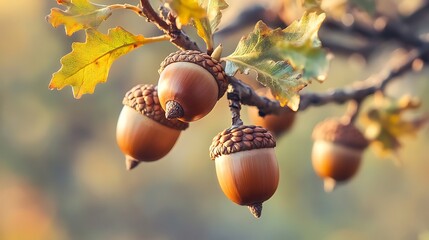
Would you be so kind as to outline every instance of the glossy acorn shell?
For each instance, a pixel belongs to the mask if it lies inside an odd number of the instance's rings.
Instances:
[[[178,62],[168,65],[161,73],[158,85],[160,102],[163,109],[167,109],[166,105],[168,101],[173,100],[180,104],[184,112],[184,116],[177,119],[188,122],[199,120],[210,112],[215,105],[218,99],[218,87],[214,78],[210,73],[200,66],[192,63],[182,62]]]
[[[313,146],[312,155],[312,164],[315,171],[322,179],[331,178],[337,181],[345,181],[351,178],[355,175],[359,168],[362,156],[362,150],[352,148],[338,144],[325,141],[319,140],[314,142]]]
[[[199,120],[210,112],[216,104],[217,100],[223,96],[226,90],[228,84],[226,76],[220,63],[205,53],[189,50],[187,51],[179,51],[171,54],[161,63],[160,76],[158,83],[158,94],[162,108],[167,112],[166,116],[178,119],[185,122],[189,122]],[[179,114],[170,114],[173,107],[179,108]]]
[[[333,181],[346,181],[353,177],[357,172],[361,162],[363,151],[368,145],[368,142],[360,131],[353,125],[349,123],[343,123],[339,120],[335,119],[329,119],[322,122],[316,126],[313,132],[313,136],[314,142],[312,152],[312,164],[315,171],[322,179]]]
[[[217,178],[220,186],[225,195],[232,201],[240,205],[250,205],[263,202],[269,199],[275,192],[277,188],[279,180],[279,171],[275,153],[273,148],[265,148],[233,153],[232,154],[219,156],[215,161]]]
[[[215,161],[217,178],[220,186],[225,195],[233,202],[240,205],[247,205],[256,217],[260,216],[262,208],[262,203],[270,198],[275,192],[277,188],[279,180],[279,169],[274,150],[275,144],[275,140],[271,133],[262,127],[250,126],[241,126],[236,128],[228,129],[218,134],[213,140],[210,150],[210,156]]]
[[[165,118],[165,114],[159,103],[157,91],[157,87],[153,85],[138,85],[128,91],[123,100],[124,106],[119,116],[117,124],[116,135],[117,143],[121,150],[126,156],[127,169],[135,168],[140,161],[148,162],[157,160],[163,157],[172,149],[180,134],[180,132],[188,127],[188,123],[184,123],[177,120],[169,120]]]
[[[170,128],[159,123],[139,113],[135,110],[127,106],[124,106],[120,114],[117,125],[117,142],[123,153],[140,161],[154,161],[163,157],[171,150],[178,138],[181,131],[176,129]]]
[[[287,132],[292,126],[294,122],[296,117],[296,113],[287,107],[284,107],[279,114],[270,114],[262,117],[259,115],[259,111],[257,107],[248,107],[248,114],[249,118],[254,125],[261,126],[265,128],[271,132],[277,137],[279,137],[283,134]],[[269,89],[263,88],[255,90],[258,95],[266,97],[272,100],[276,99],[272,95]]]

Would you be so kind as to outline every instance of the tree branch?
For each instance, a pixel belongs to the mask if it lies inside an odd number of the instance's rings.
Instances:
[[[412,32],[401,22],[397,21],[389,23],[383,28],[378,30],[355,21],[354,23],[348,26],[342,25],[335,21],[332,26],[336,26],[346,31],[350,31],[361,34],[369,38],[376,38],[395,39],[406,45],[414,46],[415,50],[411,50],[402,64],[395,68],[390,68],[377,74],[375,74],[364,81],[358,82],[347,87],[332,90],[320,93],[302,93],[299,107],[299,111],[305,110],[311,106],[321,106],[330,103],[342,104],[351,100],[356,103],[355,108],[350,116],[350,121],[353,121],[359,110],[360,103],[367,97],[378,91],[383,91],[390,82],[397,77],[409,71],[412,67],[414,60],[421,58],[427,60],[424,57],[429,54],[429,43],[424,41],[418,37]],[[228,90],[227,97],[229,101],[229,106],[233,116],[233,125],[242,125],[240,117],[241,104],[258,107],[259,111],[265,114],[277,114],[283,110],[278,101],[272,100],[258,95],[253,88],[231,75],[228,79],[230,84]],[[148,19],[156,24],[159,28],[172,37],[171,41],[181,49],[189,49],[200,50],[198,46],[187,37],[181,30],[175,31],[171,31],[174,27],[172,27],[154,11],[147,0],[141,0],[143,13]],[[231,30],[224,30],[225,33]]]
[[[385,21],[385,25],[381,27],[367,24],[356,18],[355,18],[351,24],[346,25],[341,22],[331,18],[327,18],[323,24],[321,29],[325,29],[338,32],[358,35],[368,40],[368,45],[363,47],[359,47],[341,44],[330,39],[321,36],[321,40],[324,46],[335,52],[348,53],[362,53],[366,56],[375,49],[374,45],[381,40],[396,40],[403,44],[413,47],[420,47],[428,43],[419,38],[407,24],[419,18],[423,15],[429,13],[429,3],[424,4],[412,14],[402,21],[391,19],[384,19],[381,16],[378,20],[381,22]],[[285,23],[281,21],[280,17],[272,17],[273,13],[272,11],[261,6],[255,6],[244,10],[244,11],[227,27],[217,32],[218,36],[225,36],[242,28],[247,26],[254,25],[259,19],[262,20],[270,26],[274,28],[279,27],[284,28],[288,26]]]
[[[424,55],[429,54],[429,46],[426,46],[418,50],[414,50],[409,53],[405,61],[401,65],[396,68],[383,71],[370,77],[364,81],[355,83],[348,87],[336,89],[321,93],[302,93],[300,102],[299,111],[305,110],[311,106],[321,106],[330,103],[342,104],[350,100],[354,100],[359,102],[378,91],[383,91],[388,84],[395,78],[410,70],[414,61]],[[278,114],[282,108],[278,102],[267,98],[258,96],[252,88],[235,78],[231,76],[230,81],[240,93],[241,101],[243,104],[258,107],[258,109],[266,114]]]

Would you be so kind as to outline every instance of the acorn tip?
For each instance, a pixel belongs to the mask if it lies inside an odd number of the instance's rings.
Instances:
[[[249,209],[253,216],[258,219],[260,218],[262,211],[262,203],[260,202],[258,203],[256,203],[248,206]]]
[[[333,191],[335,189],[336,185],[336,180],[335,180],[331,178],[328,178],[324,179],[324,191],[328,193]]]
[[[181,105],[177,102],[173,100],[171,100],[166,102],[165,117],[168,119],[173,119],[180,118],[184,116],[184,111]]]
[[[127,155],[126,158],[126,169],[130,171],[131,170],[138,166],[140,163],[141,162]]]

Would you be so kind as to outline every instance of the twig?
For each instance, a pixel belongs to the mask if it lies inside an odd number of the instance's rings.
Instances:
[[[178,29],[172,29],[168,23],[161,18],[158,14],[152,7],[149,0],[141,0],[141,6],[143,15],[147,18],[148,21],[153,23],[162,31],[170,37],[170,41],[176,46],[180,49],[185,50],[187,49],[192,50],[199,50],[198,46],[195,42],[191,41],[189,37],[182,31]]]
[[[240,116],[241,106],[240,100],[241,101],[240,93],[237,88],[235,84],[229,84],[227,91],[227,96],[229,104],[229,107],[232,114],[232,127],[240,126],[244,124],[243,123]]]
[[[354,100],[350,100],[346,112],[342,118],[342,121],[346,124],[353,124],[359,114],[361,106],[361,101]]]
[[[124,9],[130,10],[136,13],[137,15],[142,16],[143,16],[142,10],[138,7],[133,5],[127,4],[114,4],[107,7],[111,10]]]

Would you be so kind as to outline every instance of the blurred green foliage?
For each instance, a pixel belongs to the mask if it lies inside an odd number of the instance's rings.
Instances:
[[[189,130],[185,131],[172,151],[163,159],[154,163],[142,164],[130,173],[125,170],[124,159],[115,142],[115,127],[124,93],[138,83],[156,83],[158,66],[164,57],[176,49],[168,43],[159,43],[143,48],[120,59],[114,64],[107,83],[100,85],[94,95],[88,95],[79,100],[72,99],[71,89],[50,92],[47,87],[52,73],[60,67],[59,58],[69,52],[71,41],[82,41],[82,34],[67,38],[62,28],[52,29],[43,17],[56,5],[55,1],[0,1],[0,27],[2,31],[0,43],[0,233],[1,240],[40,239],[117,239],[126,240],[149,239],[343,239],[427,239],[429,228],[429,132],[426,128],[414,139],[406,139],[400,153],[405,161],[405,167],[398,169],[390,161],[379,161],[370,150],[365,153],[363,165],[356,177],[330,194],[323,193],[322,183],[314,173],[310,161],[312,128],[323,118],[341,116],[346,106],[332,105],[309,109],[299,114],[294,128],[278,142],[277,153],[281,171],[280,185],[275,195],[265,203],[262,218],[257,221],[249,214],[247,208],[235,205],[225,197],[218,186],[213,162],[209,159],[208,150],[212,137],[230,125],[226,99],[222,99],[212,112],[205,118],[192,124]],[[309,90],[320,91],[345,85],[364,78],[379,70],[396,46],[387,44],[365,64],[359,57],[345,58],[338,56],[333,60],[326,84],[312,84]],[[411,93],[422,97],[423,107],[427,111],[429,103],[427,78],[429,70],[424,68],[420,73],[407,74],[389,88],[390,94]],[[154,36],[158,31],[132,13],[115,13],[101,31],[119,24],[131,32]],[[248,29],[233,35],[223,40],[227,53],[232,52],[238,40]],[[231,1],[230,16],[247,4]],[[248,122],[245,110],[243,119]]]

